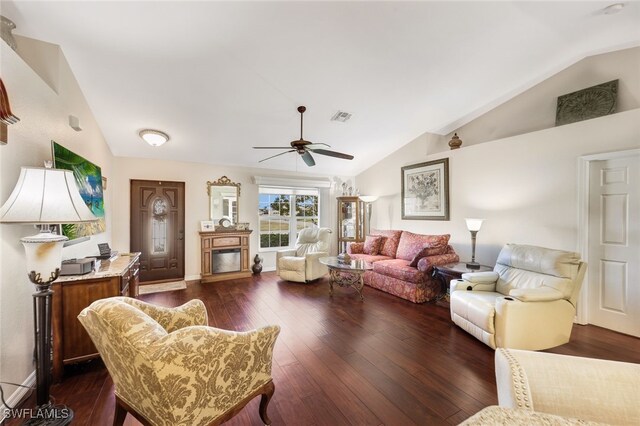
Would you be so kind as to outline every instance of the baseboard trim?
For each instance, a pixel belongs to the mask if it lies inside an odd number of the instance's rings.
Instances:
[[[30,390],[29,388],[35,387],[36,381],[36,371],[34,370],[25,380],[22,384],[22,386],[17,388],[10,397],[6,399],[7,404],[11,407],[16,407],[20,403]],[[0,423],[5,420],[8,413],[8,407],[3,404],[0,407]],[[21,387],[26,386],[28,387]]]

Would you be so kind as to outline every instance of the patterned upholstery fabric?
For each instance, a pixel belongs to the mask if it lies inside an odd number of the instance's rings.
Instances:
[[[373,265],[373,271],[387,276],[414,283],[422,283],[426,278],[424,273],[416,268],[409,266],[410,262],[402,259],[392,259],[390,260],[386,260],[375,262]]]
[[[363,277],[365,284],[369,286],[386,292],[410,301],[414,303],[424,303],[425,301],[435,299],[441,292],[441,286],[439,282],[430,278],[425,281],[418,284],[392,277],[387,276],[373,271],[367,271]]]
[[[348,243],[347,246],[347,253],[351,255],[352,254],[363,254],[364,252],[364,243],[359,243],[356,242],[352,243]]]
[[[384,238],[385,237],[379,236],[374,236],[368,235],[365,239],[363,250],[363,254],[374,255],[378,255],[380,250],[380,246]]]
[[[443,246],[433,247],[432,248],[430,244],[426,244],[413,258],[410,263],[410,266],[417,267],[418,263],[422,258],[432,256],[442,255],[447,253],[450,247],[451,246]]]
[[[374,255],[361,254],[355,253],[357,254],[351,254],[351,259],[363,260],[370,263],[377,262],[383,260],[387,260],[392,259],[391,257],[387,256],[380,255],[372,256]]]
[[[95,301],[77,316],[96,346],[114,382],[116,395],[153,425],[205,425],[215,421],[256,390],[270,381],[273,349],[280,327],[270,326],[247,332],[233,332],[208,327],[206,310],[202,301],[193,300],[177,308],[163,308],[125,297],[116,297]]]
[[[399,241],[395,257],[401,259],[412,261],[415,256],[427,245],[431,247],[442,247],[447,245],[450,237],[450,234],[438,235],[424,235],[412,233],[407,231],[403,231]]]
[[[401,235],[404,232],[400,230],[374,230],[372,229],[370,233],[372,235],[377,235],[385,237],[385,238],[380,249],[380,254],[386,256],[394,258],[396,257],[396,253],[400,239]]]

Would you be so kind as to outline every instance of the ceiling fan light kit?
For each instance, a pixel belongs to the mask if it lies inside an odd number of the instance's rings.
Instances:
[[[265,158],[258,162],[262,162],[292,152],[297,152],[305,163],[310,167],[315,165],[315,160],[311,154],[312,152],[317,154],[344,159],[351,160],[355,157],[353,155],[347,154],[321,148],[323,146],[330,147],[330,145],[323,143],[313,143],[303,139],[303,115],[306,110],[306,106],[300,106],[296,109],[300,114],[300,139],[290,142],[290,147],[252,147],[255,149],[286,149],[287,151]]]

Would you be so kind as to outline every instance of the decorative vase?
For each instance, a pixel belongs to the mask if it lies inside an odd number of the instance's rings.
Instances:
[[[262,265],[262,257],[261,259],[257,253],[254,258],[254,263],[252,266],[253,275],[254,274],[260,274],[262,270],[263,266]]]
[[[458,137],[457,133],[454,133],[454,135],[451,139],[448,144],[449,144],[451,150],[458,149],[462,144],[462,140]]]

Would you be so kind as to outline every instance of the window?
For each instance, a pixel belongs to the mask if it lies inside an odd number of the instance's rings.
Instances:
[[[319,194],[317,189],[307,189],[259,186],[259,203],[258,212],[259,216],[260,244],[260,249],[281,248],[292,246],[295,242],[297,231],[307,227],[318,226],[319,220]]]

